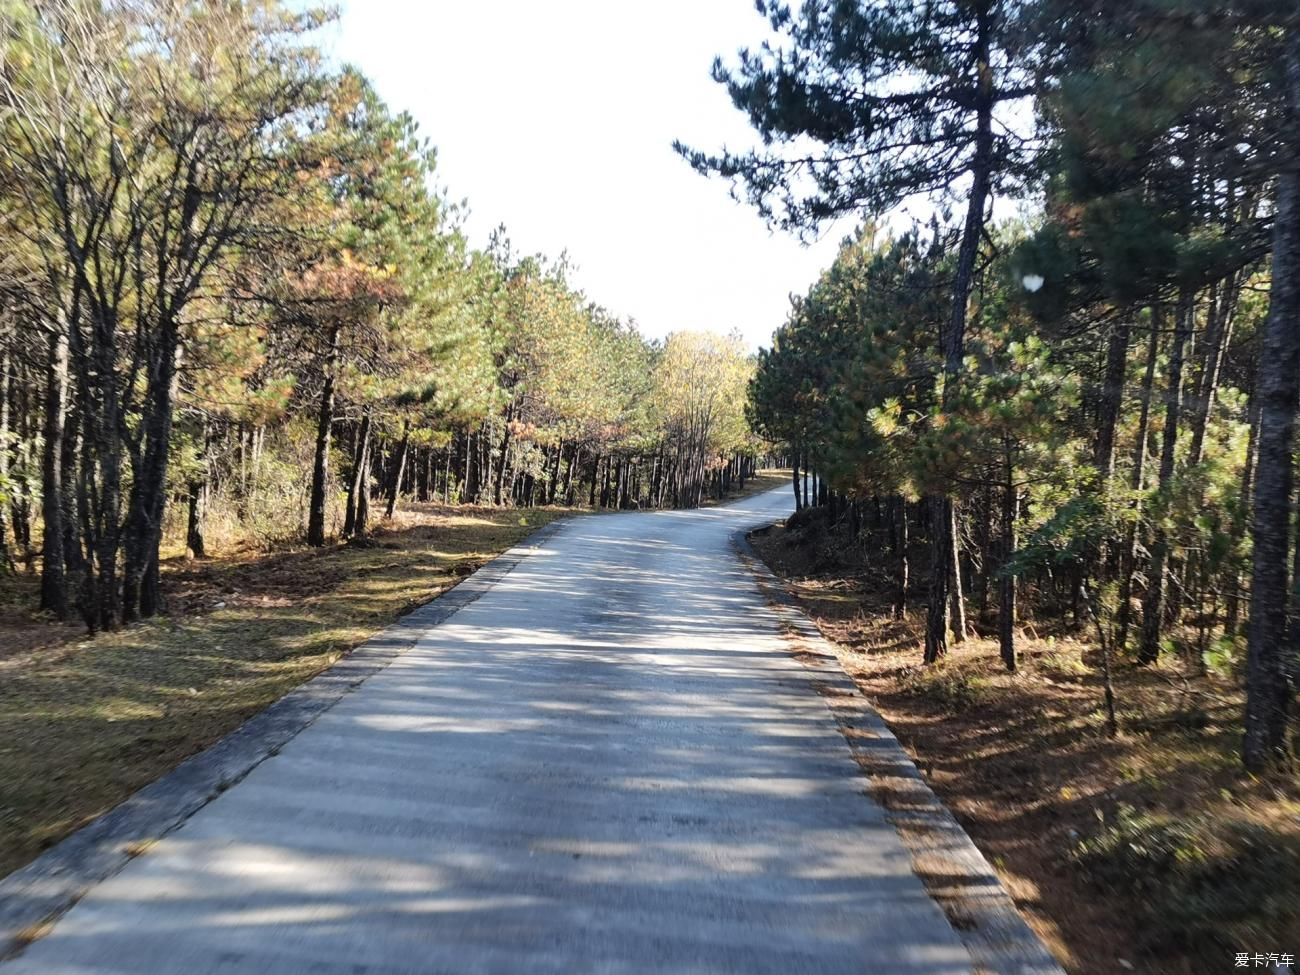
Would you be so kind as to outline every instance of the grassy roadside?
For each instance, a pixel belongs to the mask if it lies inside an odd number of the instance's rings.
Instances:
[[[773,489],[777,487],[790,485],[792,472],[788,469],[770,469],[760,471],[746,481],[743,489],[734,490],[726,495],[721,501],[711,498],[705,500],[703,507],[713,507],[722,504],[729,504]]]
[[[889,581],[872,568],[869,554],[843,542],[829,526],[810,524],[793,531],[782,526],[751,535],[755,550],[785,582],[834,647],[846,671],[866,694],[995,868],[1027,919],[1072,975],[1102,975],[1131,971],[1160,975],[1209,975],[1234,969],[1236,952],[1300,953],[1300,793],[1293,778],[1253,779],[1238,769],[1241,702],[1236,681],[1180,673],[1175,664],[1154,668],[1121,667],[1115,677],[1122,734],[1115,740],[1104,735],[1100,686],[1090,647],[1075,634],[1026,623],[1022,631],[1022,673],[1009,676],[1000,665],[995,639],[978,637],[956,646],[945,664],[921,668],[924,587],[906,620],[891,619]]]
[[[412,506],[363,545],[168,563],[164,572],[170,615],[88,641],[74,629],[32,621],[24,631],[15,615],[31,582],[23,578],[3,580],[7,634],[27,635],[0,645],[0,876],[24,864],[49,846],[231,730],[411,608],[424,603],[537,528],[568,512],[548,509],[521,511]]]

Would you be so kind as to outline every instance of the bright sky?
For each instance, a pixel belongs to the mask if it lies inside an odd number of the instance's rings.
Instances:
[[[783,234],[771,234],[752,210],[731,200],[725,182],[696,175],[670,148],[674,137],[703,148],[752,144],[749,126],[708,74],[713,57],[763,39],[766,25],[749,0],[549,0],[345,0],[334,53],[366,73],[392,108],[410,111],[438,149],[440,181],[455,199],[468,198],[470,239],[481,247],[493,227],[504,222],[517,252],[557,255],[567,249],[578,269],[574,279],[589,297],[656,337],[678,329],[740,330],[752,345],[765,344],[785,315],[790,291],[802,293],[831,259],[848,225],[835,228],[810,248]]]

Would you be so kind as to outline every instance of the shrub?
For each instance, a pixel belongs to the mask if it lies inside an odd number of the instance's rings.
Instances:
[[[1295,944],[1300,931],[1300,902],[1296,901],[1295,878],[1300,875],[1300,840],[1250,821],[1199,816],[1183,819],[1151,815],[1122,806],[1116,818],[1094,836],[1079,843],[1074,855],[1093,884],[1104,890],[1125,891],[1142,910],[1151,950],[1177,943],[1215,951],[1239,950],[1251,946]]]

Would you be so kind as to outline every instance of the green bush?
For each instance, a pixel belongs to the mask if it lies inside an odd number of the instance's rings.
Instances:
[[[1150,949],[1172,944],[1196,945],[1206,950],[1278,950],[1254,946],[1295,944],[1300,933],[1300,901],[1297,897],[1296,879],[1300,874],[1300,840],[1251,822],[1200,816],[1183,819],[1150,815],[1122,806],[1116,818],[1092,837],[1079,842],[1074,855],[1096,887],[1128,893],[1141,910]]]
[[[923,697],[950,711],[957,712],[984,703],[988,696],[988,685],[985,679],[960,668],[941,665],[911,668],[902,675],[901,686],[908,693]]]

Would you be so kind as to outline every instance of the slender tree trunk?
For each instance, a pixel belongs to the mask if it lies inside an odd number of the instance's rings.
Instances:
[[[187,546],[197,560],[206,558],[206,549],[203,531],[204,518],[207,506],[210,476],[210,450],[211,442],[210,433],[205,422],[202,437],[202,452],[199,458],[199,475],[188,484]]]
[[[947,654],[951,604],[948,593],[953,571],[951,560],[953,551],[952,524],[952,501],[944,496],[932,496],[929,500],[931,543],[931,574],[926,626],[926,640],[923,661],[927,664],[935,663]]]
[[[950,587],[952,630],[953,642],[960,643],[965,641],[968,633],[962,575],[961,569],[960,535],[956,503],[949,502],[949,511],[952,519],[948,535],[951,540],[952,549],[949,567],[951,572]]]
[[[971,166],[972,182],[952,286],[952,312],[941,330],[939,343],[943,366],[941,407],[947,412],[955,401],[964,353],[965,332],[977,258],[985,224],[985,210],[990,192],[994,152],[992,71],[982,71],[976,108],[974,148]],[[930,503],[934,558],[927,617],[924,661],[934,663],[947,653],[949,630],[949,583],[957,571],[953,558],[956,545],[953,535],[954,521],[952,502],[947,498],[933,498]],[[987,5],[981,5],[977,17],[974,54],[978,64],[990,64],[993,27],[992,13]]]
[[[1288,134],[1291,151],[1278,183],[1274,222],[1273,265],[1269,316],[1263,332],[1255,392],[1261,403],[1258,459],[1253,500],[1253,576],[1249,620],[1243,760],[1247,768],[1255,772],[1284,759],[1291,692],[1286,658],[1289,585],[1288,578],[1296,417],[1300,402],[1300,91],[1300,27],[1292,26],[1287,30],[1286,55]]]
[[[1127,323],[1116,326],[1111,332],[1108,340],[1106,363],[1098,411],[1098,430],[1095,463],[1103,479],[1107,481],[1114,472],[1116,460],[1116,430],[1122,406],[1131,328]]]
[[[1151,402],[1161,334],[1164,322],[1163,307],[1158,305],[1152,308],[1152,326],[1140,396],[1140,413],[1135,447],[1131,487],[1135,493],[1141,492],[1145,483],[1145,472],[1148,450],[1148,434],[1150,422]],[[1137,562],[1141,505],[1139,500],[1135,500],[1133,513],[1127,530],[1119,585],[1115,648],[1122,653],[1126,647],[1132,612],[1132,584]]]
[[[366,482],[369,463],[369,451],[371,427],[370,410],[366,410],[359,425],[354,446],[352,467],[348,484],[345,511],[345,517],[342,533],[343,538],[351,538],[357,533],[358,515],[362,495],[366,492]]]
[[[11,358],[8,343],[0,347],[0,484],[8,486],[10,466],[10,413],[11,377]],[[0,499],[0,573],[13,571],[14,565],[9,543],[8,514],[8,498]]]
[[[385,517],[391,519],[395,516],[397,501],[400,494],[401,484],[405,471],[410,443],[410,421],[406,420],[404,424],[402,437],[395,455],[392,461],[392,475],[389,486]]]
[[[311,484],[307,536],[307,544],[318,547],[325,544],[325,531],[328,467],[333,419],[337,362],[339,357],[340,328],[335,324],[329,334],[329,349],[324,366],[324,379],[320,399],[313,469]]]
[[[800,488],[800,457],[799,452],[796,448],[792,453],[792,469],[793,487],[796,511],[802,510],[804,506]]]
[[[61,316],[49,334],[44,427],[44,448],[42,464],[42,512],[44,524],[42,558],[41,608],[61,619],[67,618],[67,598],[65,581],[64,536],[62,520],[63,511],[62,468],[61,464],[67,402],[69,347],[65,323]]]
[[[1174,478],[1177,442],[1182,408],[1182,379],[1185,349],[1191,332],[1194,307],[1191,294],[1186,294],[1180,302],[1170,358],[1164,429],[1162,433],[1162,448],[1158,487],[1162,491],[1166,491]],[[1154,524],[1147,592],[1143,602],[1143,625],[1137,660],[1142,663],[1152,663],[1158,658],[1165,603],[1166,574],[1170,545],[1164,519],[1160,517]]]
[[[502,502],[502,491],[509,446],[511,438],[511,424],[514,414],[514,404],[512,403],[508,406],[505,416],[504,430],[500,445],[500,452],[497,462],[495,474],[494,505],[500,506]]]
[[[894,544],[896,552],[896,592],[893,610],[894,619],[905,619],[909,594],[910,576],[909,547],[910,543],[907,500],[900,496],[894,499],[896,531]]]
[[[1239,286],[1235,275],[1220,285],[1210,311],[1210,319],[1201,371],[1197,385],[1191,418],[1192,440],[1188,462],[1190,466],[1198,466],[1204,458],[1207,428],[1217,394],[1224,357],[1232,335],[1232,327]]]
[[[1240,498],[1252,498],[1254,473],[1257,465],[1260,418],[1260,398],[1252,392],[1250,396],[1248,441],[1246,458],[1241,475]],[[1241,606],[1244,586],[1238,562],[1234,559],[1229,564],[1225,618],[1225,634],[1235,636],[1239,633]],[[1239,548],[1247,527],[1248,518],[1236,517],[1233,521],[1231,532],[1233,552]]]
[[[167,497],[167,483],[173,414],[180,353],[180,335],[174,322],[160,322],[156,346],[148,362],[149,371],[141,422],[142,440],[140,449],[131,455],[135,470],[124,548],[123,581],[123,619],[154,616],[161,607],[159,558]]]
[[[1015,629],[1017,614],[1017,576],[1010,570],[1017,550],[1016,529],[1019,511],[1019,490],[1016,484],[1012,450],[1009,442],[1004,445],[1004,478],[1001,516],[1002,542],[1002,563],[999,581],[999,638],[1001,658],[1007,670],[1013,673],[1017,670],[1017,662],[1015,644]]]

